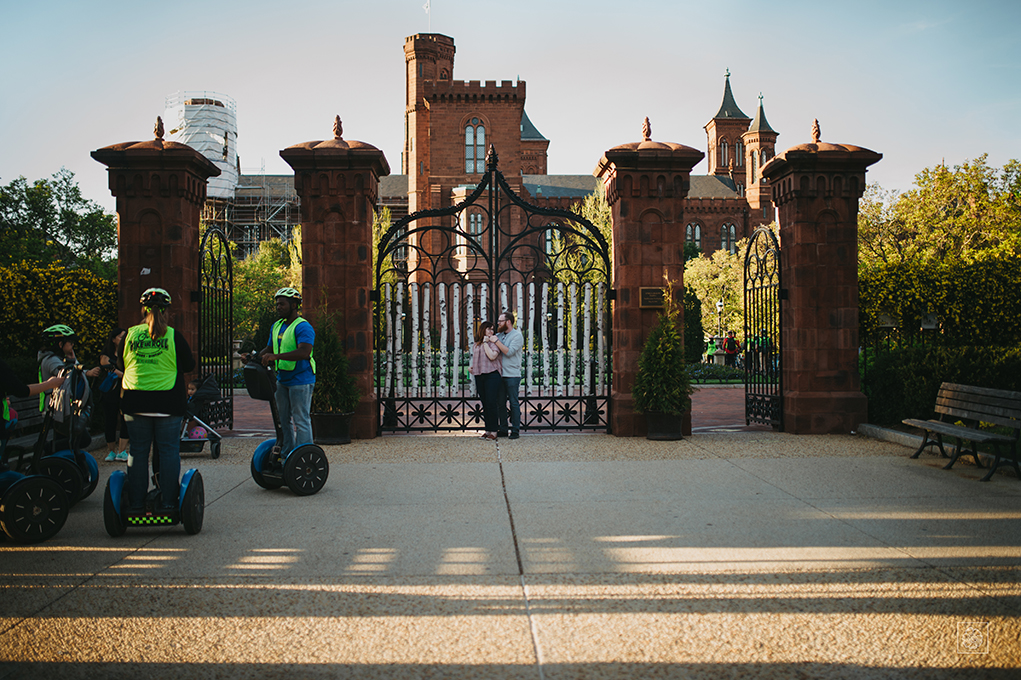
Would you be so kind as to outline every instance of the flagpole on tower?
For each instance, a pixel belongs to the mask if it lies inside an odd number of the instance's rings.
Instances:
[[[423,7],[428,16],[428,21],[429,31],[431,34],[431,0],[426,0],[425,4]]]

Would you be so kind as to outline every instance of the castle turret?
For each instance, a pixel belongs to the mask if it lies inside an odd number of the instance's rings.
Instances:
[[[759,98],[759,105],[756,116],[748,130],[743,135],[745,149],[746,181],[746,196],[752,212],[752,224],[769,223],[773,218],[773,208],[769,183],[761,174],[761,169],[775,154],[775,145],[779,134],[770,127],[765,115],[761,92]]]
[[[725,75],[725,86],[723,100],[716,116],[705,126],[708,142],[708,157],[709,167],[708,174],[728,177],[732,176],[731,166],[733,165],[733,178],[739,194],[744,195],[745,173],[745,161],[743,135],[747,130],[751,120],[739,108],[733,96],[729,80],[730,74],[728,69]]]

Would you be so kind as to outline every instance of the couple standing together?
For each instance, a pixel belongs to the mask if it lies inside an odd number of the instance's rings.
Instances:
[[[519,438],[520,420],[519,387],[521,380],[522,350],[524,342],[522,333],[515,328],[515,315],[509,311],[499,315],[496,329],[490,321],[483,321],[477,328],[471,359],[470,373],[475,376],[477,392],[482,402],[486,433],[482,437],[493,441],[499,435],[506,436],[508,432],[507,411],[502,405],[509,400],[510,406],[509,439]]]

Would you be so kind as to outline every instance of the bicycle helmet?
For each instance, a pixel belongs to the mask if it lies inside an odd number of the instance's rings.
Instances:
[[[151,308],[158,308],[165,309],[169,307],[171,303],[171,296],[167,291],[161,288],[149,288],[141,296],[140,302],[144,307]]]
[[[43,339],[48,340],[66,340],[77,341],[76,333],[69,326],[62,324],[55,324],[43,330],[42,335]]]
[[[295,300],[300,303],[302,299],[301,293],[296,289],[289,287],[285,287],[280,289],[274,294],[274,298],[283,297]]]

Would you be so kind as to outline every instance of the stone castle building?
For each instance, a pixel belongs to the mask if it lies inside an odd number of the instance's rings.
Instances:
[[[525,112],[526,88],[525,81],[459,81],[454,79],[455,44],[451,37],[429,33],[412,35],[405,40],[406,88],[404,142],[401,154],[401,173],[380,178],[378,208],[389,207],[394,221],[416,210],[447,207],[464,198],[466,187],[474,187],[482,178],[487,150],[492,143],[499,154],[501,170],[509,185],[531,203],[548,207],[568,208],[599,188],[599,180],[591,175],[549,175],[547,155],[550,140],[544,137]],[[750,118],[738,107],[726,73],[720,110],[706,123],[708,173],[692,176],[686,207],[686,239],[708,254],[722,248],[735,252],[737,241],[750,235],[756,226],[773,221],[774,214],[768,185],[761,176],[761,167],[774,156],[777,134],[766,120],[761,95],[755,118]],[[243,254],[255,251],[259,241],[276,236],[286,237],[299,218],[291,176],[241,175],[230,215],[224,226]],[[597,161],[600,150],[594,148],[592,158]]]

